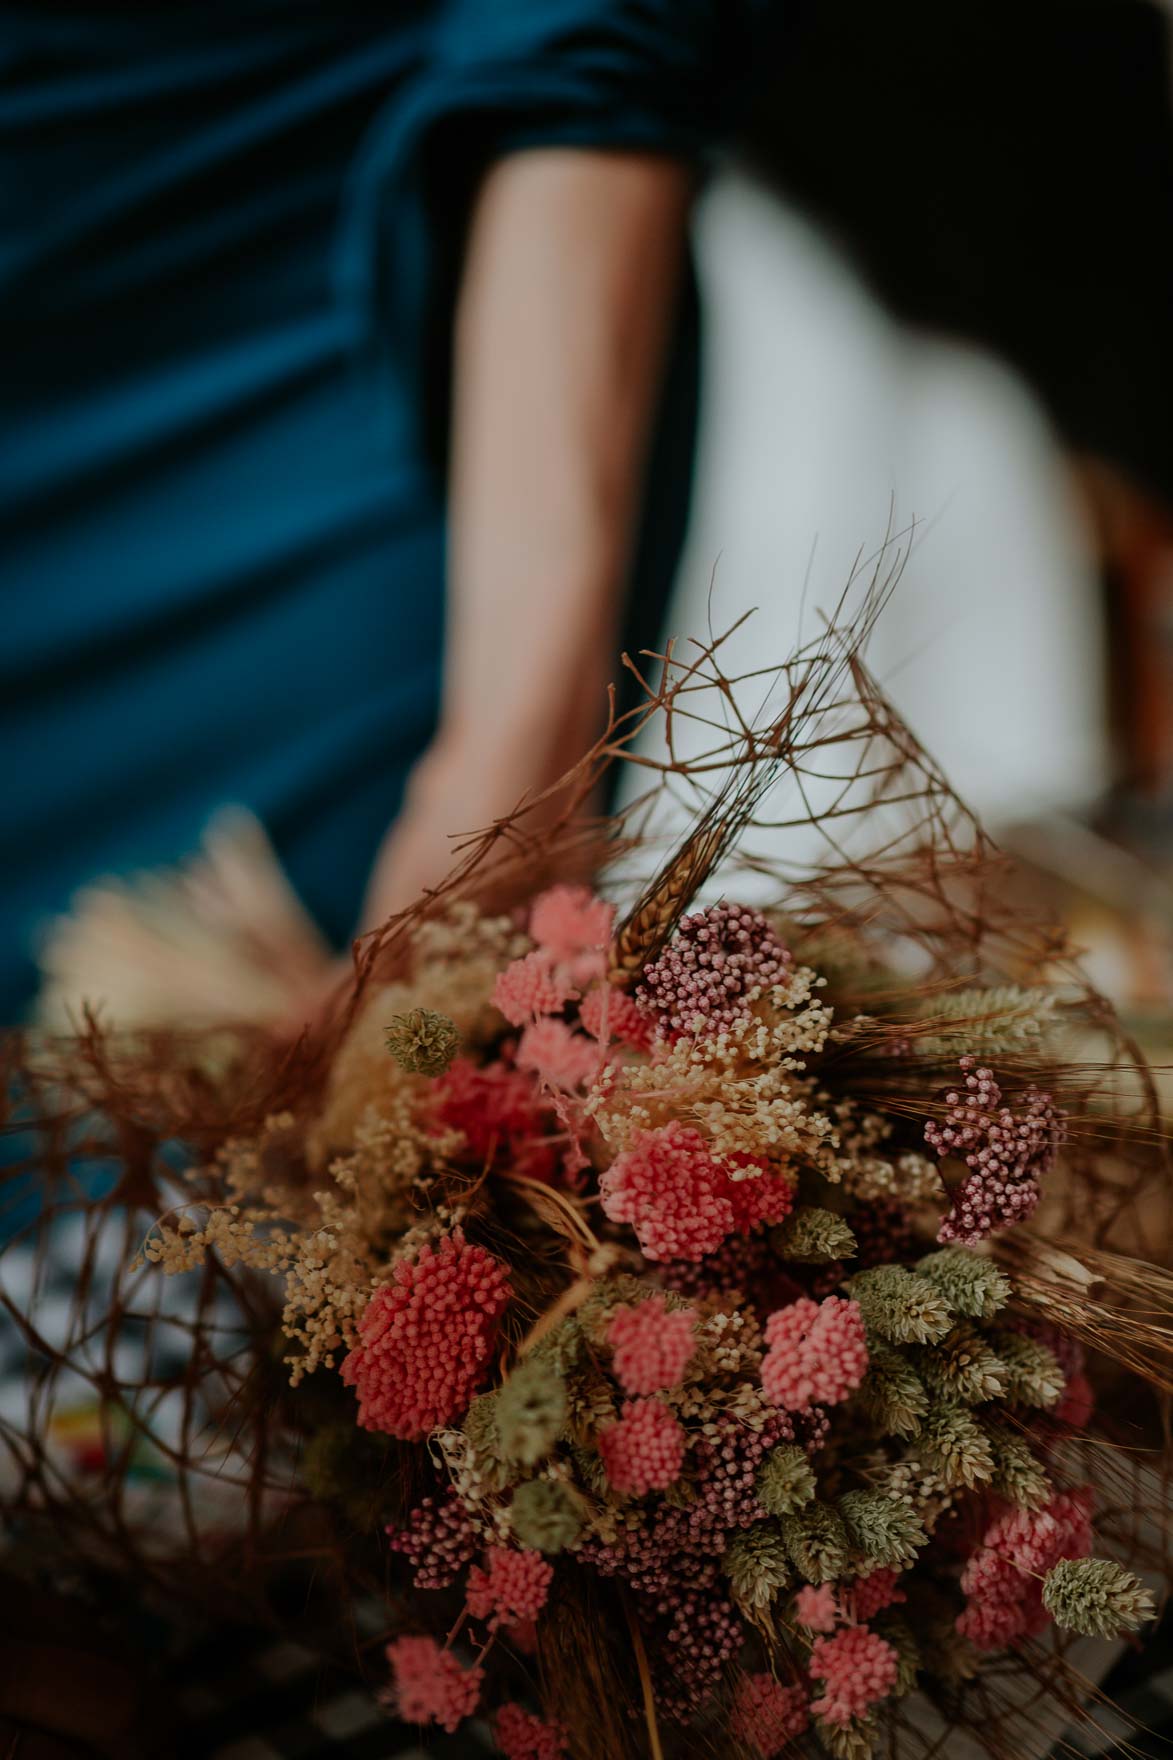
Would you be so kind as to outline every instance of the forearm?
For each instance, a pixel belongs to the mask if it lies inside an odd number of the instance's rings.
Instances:
[[[441,738],[504,755],[557,739],[559,727],[577,719],[588,736],[617,643],[619,603],[629,563],[649,436],[679,274],[690,180],[682,166],[643,156],[541,150],[506,160],[487,176],[473,217],[456,328],[450,518],[449,617]]]

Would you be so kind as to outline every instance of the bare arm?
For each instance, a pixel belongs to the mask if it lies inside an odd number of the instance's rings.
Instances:
[[[554,149],[529,151],[504,160],[487,175],[474,212],[456,321],[447,644],[439,731],[413,778],[403,813],[384,846],[372,878],[365,920],[376,923],[443,877],[452,859],[448,837],[508,811],[526,789],[545,787],[579,756],[598,728],[606,680],[613,675],[619,611],[642,485],[646,449],[679,273],[691,179],[686,167],[653,156]]]

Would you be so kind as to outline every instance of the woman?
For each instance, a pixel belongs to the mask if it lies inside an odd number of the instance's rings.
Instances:
[[[91,876],[178,861],[222,802],[243,802],[265,822],[303,900],[337,943],[444,873],[448,833],[483,823],[558,774],[592,734],[617,646],[653,640],[685,519],[695,400],[695,325],[682,244],[695,167],[735,99],[767,0],[257,0],[191,0],[143,10],[124,0],[5,3],[0,117],[10,160],[0,268],[8,405],[0,494],[4,627],[0,712],[9,788],[0,937],[0,1012],[11,1021],[32,994],[36,927]]]

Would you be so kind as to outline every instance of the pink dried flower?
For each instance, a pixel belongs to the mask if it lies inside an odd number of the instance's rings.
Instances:
[[[749,1013],[751,1002],[785,980],[792,958],[762,913],[735,904],[719,903],[682,920],[672,941],[645,969],[638,992],[641,1003],[656,1016],[663,1033],[712,1036],[735,1025]]]
[[[465,1508],[449,1488],[438,1496],[426,1496],[412,1509],[401,1529],[390,1525],[385,1529],[392,1550],[405,1555],[412,1567],[414,1586],[424,1589],[442,1589],[449,1586],[471,1560],[478,1546],[477,1532]]]
[[[476,1709],[484,1677],[483,1669],[476,1667],[464,1668],[452,1654],[441,1649],[432,1637],[425,1636],[405,1636],[389,1644],[385,1652],[394,1676],[393,1697],[398,1714],[404,1721],[419,1724],[437,1723],[451,1734]]]
[[[1092,1534],[1090,1519],[1094,1496],[1090,1487],[1081,1487],[1072,1491],[1057,1493],[1042,1510],[1033,1512],[1014,1510],[994,1523],[984,1536],[983,1544],[1009,1559],[1020,1570],[1030,1573],[1045,1573],[1058,1559],[1085,1556],[1091,1550]]]
[[[620,1306],[615,1311],[607,1331],[607,1339],[612,1348],[615,1374],[628,1394],[645,1395],[676,1386],[680,1381],[694,1348],[695,1314],[690,1308],[668,1312],[665,1297],[652,1297],[633,1306]]]
[[[1095,1408],[1095,1394],[1090,1382],[1084,1373],[1076,1373],[1068,1379],[1063,1396],[1051,1415],[1055,1422],[1080,1431],[1086,1429]]]
[[[809,1663],[811,1677],[824,1682],[823,1695],[812,1702],[811,1710],[826,1723],[844,1727],[863,1716],[891,1692],[897,1681],[898,1657],[893,1646],[866,1627],[857,1625],[843,1628],[832,1636],[819,1638],[813,1646]]]
[[[578,994],[567,977],[561,974],[544,951],[533,951],[514,961],[498,974],[492,994],[492,1002],[511,1024],[520,1026],[540,1016],[557,1014]]]
[[[892,1568],[880,1567],[868,1574],[858,1578],[843,1591],[844,1602],[850,1605],[855,1623],[866,1624],[879,1612],[891,1606],[904,1603],[907,1598],[900,1583],[900,1574]]]
[[[685,1442],[683,1429],[671,1411],[657,1398],[625,1401],[619,1420],[599,1432],[598,1448],[608,1480],[614,1489],[622,1494],[645,1495],[648,1491],[665,1489],[679,1477],[683,1461]]]
[[[1006,1559],[989,1550],[979,1549],[968,1561],[962,1580],[968,1603],[955,1622],[957,1631],[980,1650],[989,1651],[1006,1649],[1045,1628],[1047,1617],[1042,1603],[1041,1584],[1032,1592],[1031,1582]]]
[[[483,1165],[492,1160],[508,1160],[513,1169],[538,1179],[550,1177],[557,1163],[557,1154],[549,1138],[548,1120],[537,1095],[532,1077],[500,1061],[481,1067],[466,1058],[457,1058],[444,1076],[435,1083],[434,1098],[438,1123],[463,1133],[470,1158]]]
[[[584,1029],[596,1039],[618,1040],[636,1049],[648,1050],[654,1037],[655,1021],[630,994],[608,984],[599,984],[588,990],[579,1007],[579,1020]]]
[[[840,1618],[839,1607],[834,1587],[829,1582],[818,1586],[808,1585],[799,1590],[795,1598],[795,1612],[800,1623],[811,1631],[825,1634],[833,1631]]]
[[[948,1111],[943,1122],[931,1120],[925,1124],[925,1140],[941,1158],[951,1157],[964,1161],[971,1171],[954,1195],[951,1209],[938,1230],[938,1241],[973,1246],[990,1234],[1029,1218],[1041,1196],[1040,1182],[1052,1166],[1065,1136],[1065,1112],[1055,1105],[1051,1095],[1032,1087],[1025,1089],[1019,1116],[1002,1104],[1002,1093],[990,1068],[978,1067],[972,1054],[958,1060],[965,1077],[965,1096],[955,1089],[945,1096]]]
[[[767,1672],[743,1675],[736,1689],[730,1720],[731,1732],[737,1740],[757,1749],[763,1760],[773,1760],[804,1733],[809,1725],[808,1695],[802,1686],[783,1686]]]
[[[767,1512],[758,1498],[757,1475],[766,1456],[780,1442],[794,1440],[794,1426],[787,1413],[769,1415],[760,1430],[752,1430],[728,1415],[693,1440],[689,1453],[692,1498],[679,1506],[661,1498],[625,1511],[625,1525],[607,1545],[591,1535],[580,1546],[577,1557],[606,1576],[619,1576],[658,1602],[680,1591],[682,1585],[714,1582],[730,1535],[767,1518]]]
[[[488,1620],[493,1628],[502,1625],[507,1627],[534,1620],[544,1607],[553,1575],[553,1567],[538,1550],[492,1546],[486,1552],[486,1569],[475,1565],[469,1574],[467,1600],[470,1614],[477,1619]]]
[[[358,1391],[360,1426],[414,1442],[463,1413],[489,1366],[499,1318],[512,1295],[505,1267],[482,1247],[467,1242],[461,1229],[442,1236],[436,1248],[425,1242],[414,1259],[397,1264],[392,1281],[375,1290],[359,1322],[360,1342],[341,1364],[342,1379]]]
[[[519,1039],[516,1059],[518,1068],[535,1072],[548,1086],[569,1092],[590,1083],[600,1067],[600,1047],[584,1036],[575,1034],[567,1023],[557,1018],[545,1017],[527,1026]]]
[[[762,1163],[762,1172],[754,1178],[736,1182],[714,1158],[706,1140],[697,1129],[674,1120],[661,1127],[637,1132],[599,1180],[604,1211],[611,1220],[631,1223],[645,1257],[652,1260],[699,1260],[715,1250],[728,1235],[740,1229],[744,1232],[766,1221],[781,1221],[793,1205],[793,1194],[786,1177]]]
[[[529,933],[540,949],[556,962],[571,960],[580,953],[606,948],[610,941],[614,907],[606,901],[594,895],[587,887],[578,885],[556,885],[539,895],[532,905],[529,921]]]
[[[545,1722],[516,1703],[506,1703],[500,1707],[494,1719],[494,1733],[498,1750],[505,1760],[560,1760],[567,1752],[565,1732],[560,1724]]]
[[[869,1364],[862,1312],[855,1301],[830,1295],[820,1305],[804,1297],[770,1316],[766,1326],[767,1352],[761,1364],[762,1388],[772,1403],[795,1412],[806,1412],[814,1404],[836,1404],[861,1384]]]
[[[1091,1549],[1092,1490],[1087,1487],[1056,1495],[1040,1512],[1014,1511],[994,1522],[987,1530],[980,1545],[967,1561],[960,1583],[968,1604],[956,1622],[958,1631],[982,1650],[1002,1649],[1044,1629],[1050,1620],[1042,1601],[1042,1577],[1061,1559],[1087,1556]]]
[[[730,1165],[738,1167],[760,1167],[760,1172],[741,1179],[730,1178],[727,1193],[733,1211],[735,1232],[749,1236],[760,1228],[776,1226],[789,1215],[794,1205],[794,1185],[787,1174],[765,1162],[759,1162],[747,1155],[739,1154],[730,1158]]]

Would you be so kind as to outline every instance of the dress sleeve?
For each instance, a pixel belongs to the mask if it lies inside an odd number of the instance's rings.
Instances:
[[[473,193],[487,164],[507,153],[551,145],[658,152],[702,163],[736,117],[780,23],[781,0],[447,0],[438,10],[425,64],[416,80],[387,106],[371,130],[355,168],[339,263],[346,291],[363,307],[363,329],[388,351],[407,404],[431,429],[428,450],[437,461],[443,442],[432,418],[447,407],[447,357],[466,221]]]

